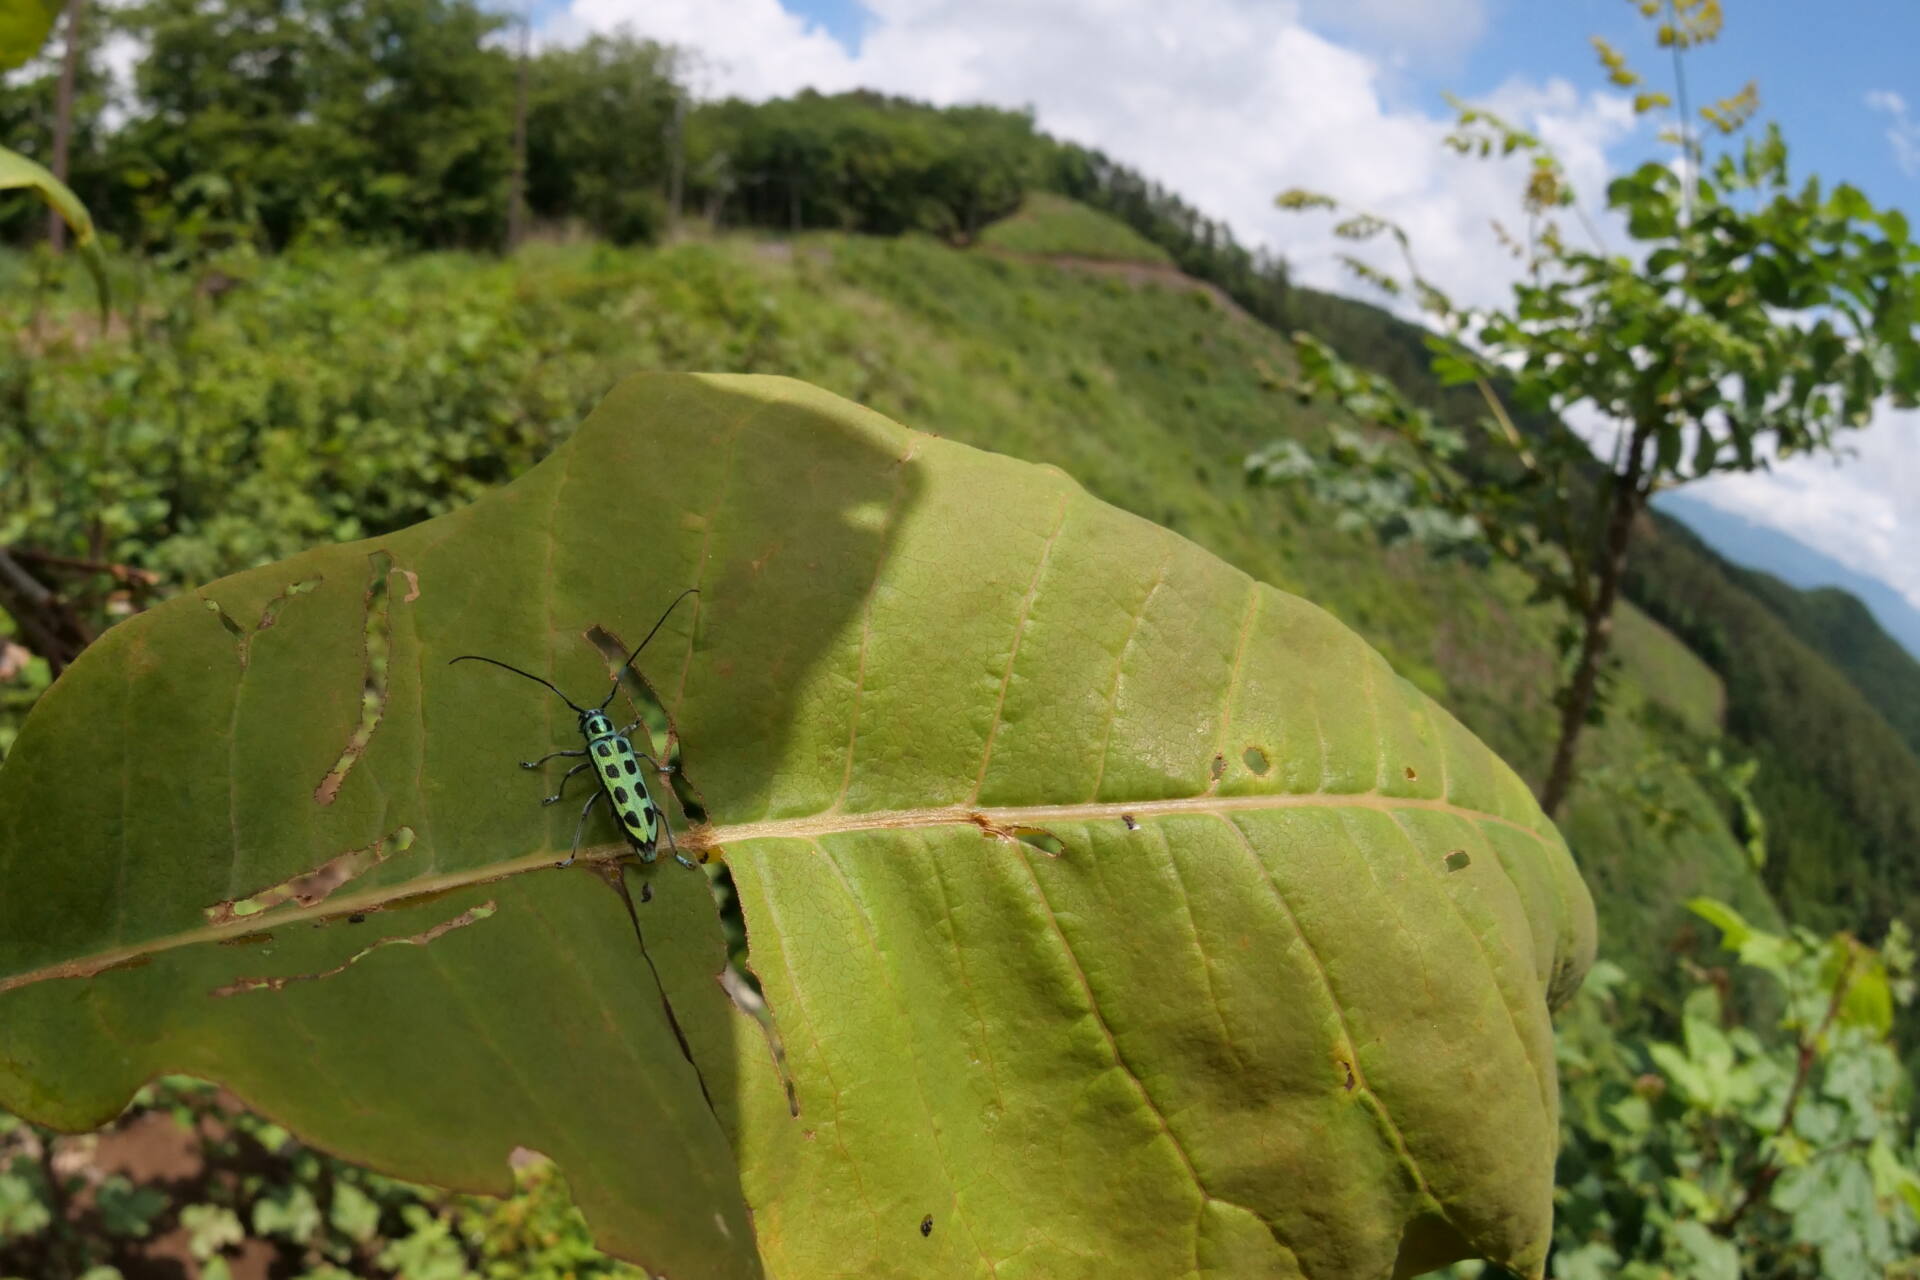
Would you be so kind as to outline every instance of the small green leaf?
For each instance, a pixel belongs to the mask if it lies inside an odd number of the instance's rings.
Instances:
[[[189,1247],[193,1257],[204,1263],[225,1248],[237,1245],[246,1238],[244,1227],[237,1215],[228,1207],[209,1204],[194,1204],[181,1209],[180,1224],[187,1230]]]
[[[122,1175],[115,1174],[103,1179],[96,1192],[96,1198],[102,1217],[102,1224],[110,1234],[142,1239],[150,1233],[152,1223],[168,1208],[168,1198],[163,1192],[153,1186],[135,1185]]]
[[[5,147],[0,147],[0,189],[29,189],[35,191],[66,223],[73,233],[74,243],[94,281],[101,311],[105,313],[110,301],[104,258],[90,214],[74,193],[67,186],[41,165]]]
[[[254,1233],[261,1236],[278,1235],[299,1244],[311,1243],[322,1224],[322,1215],[316,1202],[305,1186],[295,1186],[289,1189],[282,1189],[255,1202],[253,1216]]]

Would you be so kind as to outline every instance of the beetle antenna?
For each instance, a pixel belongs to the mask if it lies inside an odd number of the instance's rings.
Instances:
[[[479,655],[462,655],[448,661],[450,665],[465,660],[474,660],[491,664],[542,684],[551,690],[576,712],[584,713],[586,709],[577,705],[555,686],[545,679],[507,663]]]
[[[623,663],[620,671],[624,672],[636,659],[674,610],[687,596],[698,594],[698,588],[689,588],[674,600],[663,613],[652,629]],[[599,707],[603,710],[619,687],[620,673],[616,673],[611,687]]]

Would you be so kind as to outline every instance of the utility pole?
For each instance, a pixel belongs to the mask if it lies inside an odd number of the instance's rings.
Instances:
[[[86,0],[70,0],[67,8],[66,43],[58,82],[50,170],[63,184],[68,180],[74,91],[80,51],[80,35]],[[56,255],[64,250],[67,227],[59,212],[49,210],[48,243]]]
[[[522,9],[520,46],[517,75],[512,166],[510,180],[507,235],[507,247],[510,251],[519,245],[525,233],[527,216],[525,195],[527,160],[528,83],[530,52],[531,4]]]

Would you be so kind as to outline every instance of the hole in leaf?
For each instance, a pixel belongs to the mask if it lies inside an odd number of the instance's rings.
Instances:
[[[721,972],[718,980],[733,1004],[759,1026],[767,1041],[768,1049],[787,1096],[790,1116],[797,1118],[800,1113],[796,1087],[790,1074],[783,1042],[770,1010],[751,971],[743,965],[737,967],[731,962]]]
[[[261,617],[256,627],[256,632],[268,629],[276,624],[280,612],[288,602],[297,597],[311,592],[321,585],[323,580],[319,575],[313,578],[294,582],[284,591],[269,600],[263,608]]]
[[[1269,759],[1262,749],[1256,746],[1248,746],[1243,754],[1243,762],[1250,771],[1256,775],[1263,776],[1267,774],[1271,766]]]
[[[1404,776],[1408,781],[1417,780],[1418,775],[1417,772],[1411,765],[1404,767]]]
[[[1016,827],[1012,832],[1018,840],[1044,853],[1049,857],[1057,857],[1067,849],[1064,843],[1050,832],[1040,828]]]
[[[384,713],[388,682],[388,660],[391,642],[388,579],[393,563],[391,555],[383,550],[376,550],[369,555],[374,570],[366,594],[366,615],[364,641],[367,665],[362,688],[360,718],[338,760],[315,789],[314,800],[321,805],[330,805],[336,797],[348,773],[364,752]]]
[[[247,635],[243,628],[228,615],[222,606],[215,600],[208,598],[203,601],[207,609],[215,615],[223,628],[241,644],[244,656]]]
[[[1470,865],[1471,860],[1469,855],[1464,849],[1454,849],[1445,855],[1444,863],[1449,872],[1458,871]]]
[[[402,826],[386,837],[365,848],[346,851],[307,871],[241,899],[225,901],[206,908],[204,914],[210,923],[218,925],[259,913],[291,900],[303,907],[311,907],[324,900],[343,885],[373,869],[392,856],[410,849],[416,835],[411,827]]]
[[[1217,783],[1224,775],[1226,767],[1224,755],[1216,755],[1213,759],[1210,766],[1210,778]]]

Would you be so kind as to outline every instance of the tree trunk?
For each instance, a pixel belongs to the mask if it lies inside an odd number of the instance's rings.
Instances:
[[[1610,647],[1612,618],[1633,524],[1646,500],[1642,491],[1643,457],[1652,432],[1650,425],[1640,424],[1633,430],[1624,473],[1616,476],[1605,540],[1595,580],[1595,595],[1584,618],[1579,660],[1562,702],[1560,731],[1550,771],[1538,799],[1547,817],[1555,818],[1574,780],[1577,746],[1594,700],[1601,665]]]
[[[671,127],[669,187],[668,204],[668,230],[677,230],[681,219],[684,189],[685,121],[686,100],[683,94],[676,92]]]
[[[74,92],[80,49],[80,35],[86,0],[70,0],[67,12],[65,47],[57,89],[55,118],[49,169],[63,184],[68,180]],[[65,249],[66,223],[57,211],[48,210],[48,243],[56,255]]]
[[[525,194],[527,163],[528,71],[530,59],[530,13],[522,13],[521,38],[518,62],[514,120],[513,153],[509,189],[507,220],[507,247],[510,252],[519,245],[525,234],[527,215]]]

